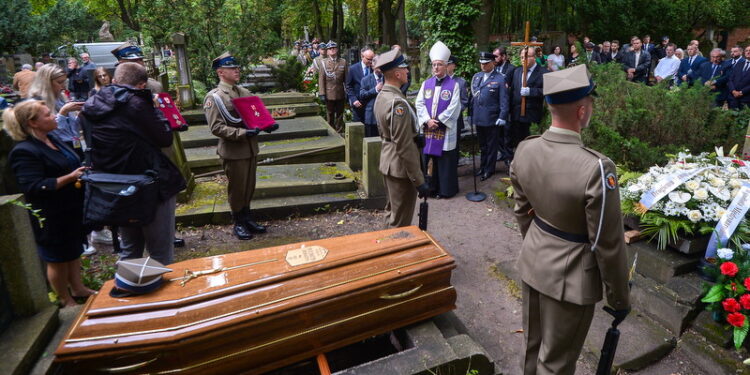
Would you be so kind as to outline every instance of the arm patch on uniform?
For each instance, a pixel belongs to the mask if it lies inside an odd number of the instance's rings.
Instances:
[[[210,109],[213,105],[213,100],[209,99],[206,99],[204,103],[204,109]]]
[[[399,116],[403,116],[405,112],[405,109],[403,105],[399,105],[395,107],[395,114]]]
[[[614,173],[610,173],[606,175],[606,187],[611,190],[614,190],[617,186],[617,178]]]

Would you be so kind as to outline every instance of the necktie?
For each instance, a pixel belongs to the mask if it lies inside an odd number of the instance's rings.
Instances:
[[[714,65],[711,77],[712,79],[715,76],[716,70],[718,66],[719,65]]]
[[[689,60],[689,64],[688,64],[690,68],[692,66],[693,58],[694,57],[690,57]]]
[[[746,72],[750,66],[750,59],[748,62],[747,60],[743,69],[743,72]]]

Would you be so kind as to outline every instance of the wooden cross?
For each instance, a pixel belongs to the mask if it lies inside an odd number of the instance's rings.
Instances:
[[[525,26],[525,36],[523,42],[512,42],[511,45],[514,46],[522,46],[528,51],[529,46],[541,46],[544,44],[540,42],[530,42],[530,21],[526,21]],[[522,87],[527,87],[527,71],[528,73],[527,58],[522,58],[523,71],[522,78]],[[526,104],[526,97],[521,97],[521,116],[525,116]]]

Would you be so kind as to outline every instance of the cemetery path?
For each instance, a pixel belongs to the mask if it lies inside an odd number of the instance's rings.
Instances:
[[[451,199],[430,200],[429,232],[455,256],[457,266],[452,281],[458,292],[457,309],[455,313],[463,323],[469,335],[484,347],[504,374],[513,375],[521,374],[520,363],[523,336],[521,318],[520,288],[500,271],[515,262],[521,243],[521,238],[508,201],[496,202],[495,191],[504,190],[505,186],[499,179],[506,176],[500,174],[484,182],[479,182],[479,189],[489,196],[484,202],[472,203],[463,196],[473,189],[471,174],[464,166],[459,172],[460,193]],[[176,250],[177,261],[198,257],[252,249],[308,240],[378,230],[386,228],[382,211],[352,209],[352,210],[324,213],[308,217],[295,217],[267,222],[268,232],[250,241],[238,241],[231,235],[231,226],[210,226],[202,228],[181,228],[181,235],[186,239],[188,247]],[[679,348],[663,359],[636,373],[645,375],[694,374],[702,373]],[[576,374],[594,374],[596,365],[591,356],[581,355]],[[603,312],[597,310],[595,319],[607,319]],[[604,336],[604,332],[596,331],[589,333]],[[417,223],[416,212],[413,223]]]

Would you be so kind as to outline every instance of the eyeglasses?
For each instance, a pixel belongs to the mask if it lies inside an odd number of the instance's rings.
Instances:
[[[110,77],[106,74],[101,74],[96,76],[99,78],[105,78]]]

